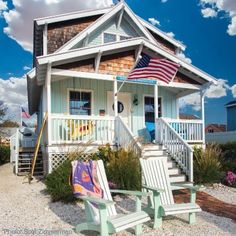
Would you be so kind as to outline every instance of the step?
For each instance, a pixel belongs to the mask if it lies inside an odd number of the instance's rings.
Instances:
[[[169,176],[170,175],[177,175],[181,174],[181,170],[178,168],[172,168],[168,169]]]
[[[173,183],[185,182],[186,180],[186,176],[182,174],[178,175],[170,175],[170,182]]]
[[[165,156],[166,155],[164,151],[149,151],[145,152],[142,152],[142,156],[145,157],[155,156],[153,157]]]
[[[176,167],[176,163],[172,161],[168,161],[167,163],[168,169],[175,168]]]

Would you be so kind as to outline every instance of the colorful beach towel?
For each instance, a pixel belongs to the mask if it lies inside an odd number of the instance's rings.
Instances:
[[[103,198],[103,191],[99,183],[97,173],[97,162],[95,161],[84,162],[76,160],[72,162],[72,182],[73,192],[75,196],[85,196]]]

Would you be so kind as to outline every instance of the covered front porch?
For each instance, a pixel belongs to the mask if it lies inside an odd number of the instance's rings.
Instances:
[[[117,137],[125,139],[126,137],[124,133],[129,133],[130,141],[135,137],[142,143],[148,143],[154,141],[161,141],[156,127],[160,118],[168,123],[180,136],[184,140],[190,144],[204,144],[204,124],[203,119],[193,120],[187,120],[179,119],[178,99],[182,96],[201,90],[199,86],[173,82],[168,85],[151,81],[130,81],[112,76],[80,72],[52,69],[50,88],[44,87],[45,92],[50,98],[50,112],[48,115],[49,138],[48,142],[50,145],[75,144],[91,141],[98,144],[104,144],[106,143],[117,144]],[[118,115],[124,125],[120,126],[116,124]],[[204,117],[204,102],[202,97],[202,117]],[[42,104],[47,104],[47,101],[43,101]],[[122,131],[117,129],[122,126]]]

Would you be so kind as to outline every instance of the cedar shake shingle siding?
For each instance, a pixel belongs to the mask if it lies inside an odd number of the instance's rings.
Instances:
[[[186,83],[191,84],[195,84],[199,85],[201,84],[196,81],[190,78],[179,72],[178,71],[175,77],[173,82]]]
[[[48,25],[48,33],[47,31],[48,36],[47,41],[48,39],[48,54],[52,53],[54,52],[71,39],[90,25],[100,17],[101,16],[95,16],[91,17],[88,17],[80,19],[62,22],[57,23]]]
[[[161,46],[162,47],[169,52],[173,53],[174,55],[175,53],[176,47],[172,44],[167,41],[156,34],[155,34],[150,31],[149,31],[156,40]]]
[[[132,68],[134,64],[135,60],[134,55],[134,51],[128,51],[126,52],[118,53],[110,55],[104,56],[101,59],[101,60],[99,68],[98,73],[106,74],[123,76],[127,76]],[[94,72],[94,59],[90,59],[82,61],[78,62],[75,62],[59,66],[56,67],[59,69],[66,69],[75,71],[88,72]]]

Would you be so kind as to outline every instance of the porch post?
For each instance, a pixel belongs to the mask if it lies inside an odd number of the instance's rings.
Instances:
[[[158,137],[157,131],[157,127],[156,123],[157,125],[158,113],[158,109],[159,111],[158,107],[159,103],[158,105],[158,84],[156,81],[156,84],[154,86],[154,104],[155,110],[154,108],[155,116],[155,140],[157,143]]]
[[[48,135],[48,146],[52,145],[51,144],[52,131],[51,128],[51,62],[48,62],[47,69],[46,84],[45,82],[46,86],[47,101],[46,110],[47,108],[48,118],[47,124],[48,133],[47,131]]]
[[[202,127],[202,135],[203,145],[205,145],[205,108],[204,103],[205,95],[203,91],[201,91],[201,111]]]
[[[116,118],[118,115],[118,100],[117,85],[117,81],[115,77],[114,80],[114,113]]]

